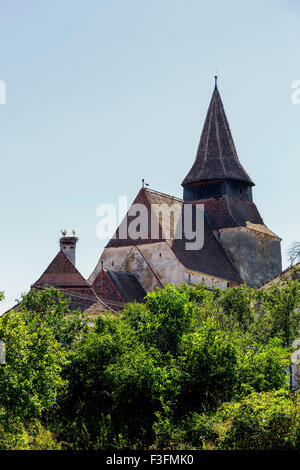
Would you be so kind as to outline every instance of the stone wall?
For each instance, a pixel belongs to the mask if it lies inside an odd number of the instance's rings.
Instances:
[[[237,227],[219,230],[215,232],[217,238],[220,242],[241,277],[249,287],[258,287],[282,271],[281,249],[280,244],[281,240],[264,226],[260,226],[256,228],[244,227]]]

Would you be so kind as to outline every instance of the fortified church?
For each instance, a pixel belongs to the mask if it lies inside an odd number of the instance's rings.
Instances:
[[[282,272],[282,268],[280,238],[265,225],[261,215],[253,200],[252,194],[254,183],[243,167],[238,157],[217,85],[217,79],[206,117],[194,163],[182,182],[183,198],[181,199],[143,187],[139,191],[133,204],[141,204],[149,209],[149,226],[155,222],[158,229],[155,237],[145,236],[135,239],[129,236],[120,237],[120,231],[124,232],[124,224],[128,225],[134,218],[129,211],[123,222],[105,248],[94,270],[88,279],[84,279],[75,266],[75,252],[78,239],[74,236],[63,236],[60,240],[60,250],[48,267],[31,288],[39,289],[54,286],[71,299],[71,308],[78,308],[92,315],[108,309],[115,311],[121,309],[128,301],[142,301],[148,291],[173,283],[181,286],[183,282],[190,284],[204,283],[209,290],[215,285],[223,289],[244,283],[250,287],[259,287]],[[204,243],[202,248],[195,250],[187,249],[186,237],[176,238],[176,231],[183,218],[184,208],[188,204],[195,208],[201,204],[204,209],[202,229],[204,234]],[[172,212],[167,229],[162,220],[166,219],[170,208]]]

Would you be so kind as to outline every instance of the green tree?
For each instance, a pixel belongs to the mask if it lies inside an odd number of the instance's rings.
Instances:
[[[62,293],[57,289],[53,287],[40,290],[32,290],[23,297],[19,307],[19,311],[25,321],[30,323],[34,319],[51,329],[56,339],[64,348],[69,349],[73,343],[75,343],[82,334],[88,330],[87,321],[86,317],[82,314],[80,310],[69,310],[70,299],[64,297]]]
[[[246,285],[242,285],[228,289],[223,291],[215,290],[215,299],[222,308],[225,315],[226,315],[230,322],[234,323],[238,323],[239,326],[245,330],[249,329],[249,325],[253,323],[255,319],[255,312],[254,305],[255,291],[252,289],[246,287]]]
[[[169,285],[162,289],[158,289],[148,294],[146,298],[146,307],[141,313],[139,320],[138,331],[142,340],[150,345],[154,344],[163,352],[170,352],[172,355],[176,353],[182,334],[190,329],[195,312],[195,304],[189,300],[187,292],[179,289],[173,285]]]
[[[258,394],[254,393],[245,398],[239,403],[224,404],[222,407],[210,421],[211,431],[211,437],[215,436],[215,446],[219,449],[264,450],[279,449],[283,450],[300,449],[300,403],[299,398],[291,399],[288,392],[279,390],[279,391]]]
[[[236,369],[238,360],[236,347],[225,332],[221,330],[217,323],[213,319],[209,319],[193,332],[183,335],[180,347],[180,352],[178,361],[181,372],[181,392],[179,404],[180,409],[188,411],[198,409],[218,406],[225,400],[231,398],[234,388],[236,377]]]
[[[286,448],[295,446],[297,422],[291,430],[281,418],[279,401],[292,420],[295,409],[282,389],[287,387],[287,375],[285,371],[290,359],[290,343],[298,331],[299,285],[292,282],[258,291],[242,286],[224,291],[215,288],[211,293],[203,286],[168,286],[150,293],[143,304],[129,303],[122,312],[99,315],[93,326],[87,326],[87,321],[78,311],[70,312],[68,301],[54,288],[31,292],[23,298],[18,312],[11,312],[0,319],[0,339],[5,341],[7,349],[7,364],[0,369],[0,448],[56,448],[87,449],[186,448],[245,448],[252,445],[246,426],[248,419],[250,428],[256,432],[263,448],[284,448],[283,441],[288,443]],[[282,431],[278,441],[270,437],[276,422]],[[256,414],[268,424],[267,429],[257,428]],[[238,431],[245,423],[245,440],[238,438]],[[270,397],[270,411],[266,403]]]
[[[71,345],[76,342],[86,329],[86,323],[78,311],[71,312],[68,307],[69,301],[63,298],[62,294],[57,289],[49,288],[41,291],[32,291],[23,298],[17,311],[11,311],[0,318],[0,337],[6,346],[6,364],[0,368],[0,404],[8,413],[18,417],[24,422],[28,422],[33,418],[39,417],[55,405],[58,393],[67,385],[62,375],[63,368],[67,363]]]
[[[55,404],[57,394],[60,388],[64,386],[64,382],[61,376],[62,368],[66,363],[67,359],[65,352],[55,338],[52,330],[41,322],[35,317],[29,322],[25,321],[21,313],[12,311],[0,319],[0,336],[6,346],[6,364],[0,368],[0,403],[6,410],[25,421],[29,420],[34,417],[39,417],[44,410],[48,409]]]
[[[264,308],[268,311],[271,319],[270,332],[271,337],[276,336],[281,339],[282,339],[286,347],[290,347],[293,341],[299,335],[300,321],[300,284],[296,281],[291,280],[287,282],[278,282],[262,292]]]

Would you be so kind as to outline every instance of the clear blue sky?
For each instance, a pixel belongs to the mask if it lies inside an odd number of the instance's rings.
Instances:
[[[1,216],[0,247],[0,289],[5,291],[7,298],[2,311],[13,303],[40,275],[57,253],[60,229],[75,230],[80,238],[77,248],[77,266],[86,278],[96,265],[105,243],[96,238],[96,207],[102,203],[116,203],[119,195],[126,195],[131,203],[145,177],[152,188],[178,196],[182,195],[181,182],[193,163],[203,123],[213,88],[213,77],[217,67],[219,75],[219,87],[240,159],[255,183],[254,198],[266,224],[283,238],[283,258],[291,241],[300,239],[299,205],[300,141],[300,105],[291,104],[291,83],[300,78],[300,0],[294,0],[206,0],[0,0],[0,80],[6,81],[7,105],[0,105],[0,150],[1,172],[0,198]]]

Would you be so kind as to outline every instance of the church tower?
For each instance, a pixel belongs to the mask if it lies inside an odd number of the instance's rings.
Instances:
[[[194,164],[182,183],[184,202],[203,203],[212,230],[244,282],[251,287],[257,287],[282,271],[280,238],[266,227],[253,201],[252,190],[254,183],[243,167],[239,160],[224,109],[217,85],[217,77],[215,77],[215,86],[203,128]]]

